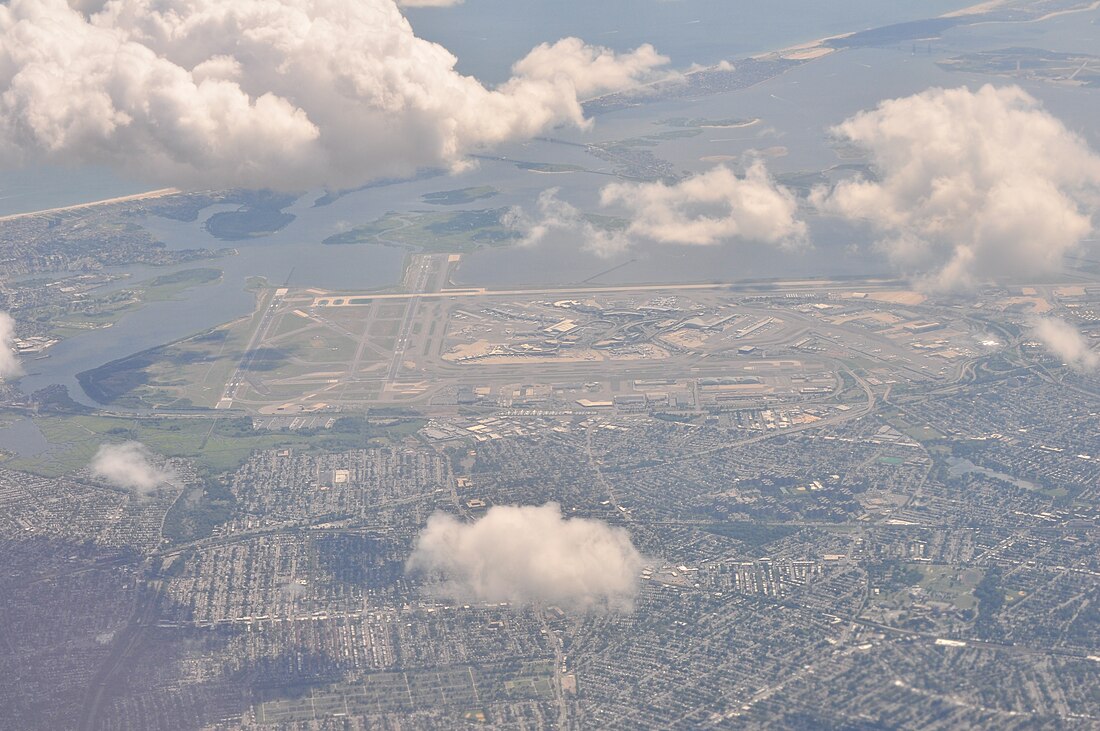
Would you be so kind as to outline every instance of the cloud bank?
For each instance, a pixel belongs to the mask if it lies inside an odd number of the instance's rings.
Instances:
[[[15,336],[15,320],[6,312],[0,312],[0,378],[7,379],[13,378],[22,374],[22,369],[13,347],[13,343]]]
[[[685,245],[712,245],[734,238],[777,244],[788,244],[805,240],[806,224],[797,219],[797,200],[791,192],[771,179],[763,162],[757,159],[740,178],[729,167],[719,166],[671,185],[662,182],[644,183],[617,183],[606,186],[601,190],[601,207],[618,207],[628,211],[631,221],[628,234],[662,243]]]
[[[495,506],[474,523],[463,523],[445,513],[433,514],[417,539],[406,568],[410,573],[424,577],[440,595],[461,601],[511,602],[516,604],[547,603],[578,610],[594,608],[631,609],[643,560],[624,529],[612,527],[601,521],[586,519],[564,519],[556,502],[540,506]]]
[[[595,226],[574,207],[556,197],[557,188],[544,191],[539,197],[537,218],[520,211],[513,214],[510,222],[524,234],[526,244],[538,243],[552,230],[567,230],[581,240],[586,248],[602,256],[617,254],[637,240],[679,245],[715,245],[728,240],[748,240],[783,246],[798,246],[806,241],[806,224],[797,217],[798,202],[793,193],[770,178],[763,162],[757,160],[740,177],[728,167],[720,166],[672,184],[662,182],[609,184],[600,190],[600,205],[606,212],[625,213],[627,223],[624,229],[602,229]]]
[[[908,97],[884,101],[875,109],[859,113],[833,129],[834,135],[867,150],[878,179],[848,179],[831,190],[817,189],[812,198],[821,210],[868,222],[884,236],[878,244],[898,267],[919,277],[926,289],[964,289],[997,277],[1052,271],[1060,267],[1064,256],[1090,233],[1100,182],[1100,157],[1025,91],[1015,86],[996,88],[987,84],[977,91],[936,88]]]
[[[537,47],[514,65],[512,78],[493,90],[455,70],[456,58],[443,47],[417,37],[394,0],[118,0],[106,3],[53,0],[13,0],[0,9],[0,160],[42,159],[65,163],[106,163],[136,175],[179,186],[236,186],[293,189],[322,184],[340,188],[429,166],[462,167],[468,152],[510,140],[528,138],[558,124],[587,125],[579,100],[599,93],[631,88],[668,61],[647,44],[623,55],[570,38]]]
[[[573,205],[556,197],[561,189],[555,187],[541,192],[537,200],[537,216],[531,216],[519,207],[512,208],[502,220],[503,224],[522,232],[523,238],[518,245],[530,247],[541,242],[553,231],[566,232],[581,241],[584,248],[602,256],[611,256],[628,248],[630,241],[623,231],[617,228],[599,228]]]
[[[178,478],[174,472],[154,465],[152,452],[140,442],[132,441],[118,444],[104,444],[100,446],[90,466],[93,475],[117,487],[133,491],[140,496],[145,496],[161,485],[172,482]]]
[[[1049,352],[1059,358],[1073,369],[1083,371],[1095,370],[1100,364],[1100,353],[1091,349],[1086,339],[1077,329],[1067,322],[1058,318],[1040,318],[1035,321],[1028,331],[1046,347]]]

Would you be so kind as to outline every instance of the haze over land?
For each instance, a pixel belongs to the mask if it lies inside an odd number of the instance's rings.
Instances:
[[[727,0],[244,0],[13,0],[0,6],[0,548],[0,728],[89,730],[450,728],[539,729],[1092,729],[1100,718],[1100,635],[1094,609],[1100,590],[1100,277],[1096,228],[1100,204],[1100,4],[1091,0],[999,0],[968,7],[962,1],[788,0],[732,6]]]

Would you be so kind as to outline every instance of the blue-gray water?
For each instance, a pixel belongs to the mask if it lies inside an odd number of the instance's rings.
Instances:
[[[23,418],[6,425],[0,425],[0,449],[13,453],[22,458],[31,458],[49,449],[49,443],[33,420],[29,418]]]
[[[707,65],[765,52],[837,34],[934,16],[974,4],[958,0],[818,0],[810,3],[805,0],[619,0],[558,0],[554,2],[518,2],[514,0],[469,0],[449,8],[408,9],[406,13],[419,36],[440,43],[458,57],[457,69],[491,84],[508,78],[511,65],[537,44],[571,36],[623,52],[645,43],[651,43],[679,69],[695,63]]]
[[[0,216],[72,205],[139,193],[158,187],[142,181],[130,179],[101,167],[89,167],[76,169],[57,166],[29,164],[23,167],[4,170],[0,168]]]

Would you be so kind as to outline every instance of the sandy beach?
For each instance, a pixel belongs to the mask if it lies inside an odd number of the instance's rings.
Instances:
[[[180,189],[172,188],[164,188],[136,194],[47,209],[0,216],[0,222],[8,221],[63,212],[122,203],[163,197],[180,193]]]

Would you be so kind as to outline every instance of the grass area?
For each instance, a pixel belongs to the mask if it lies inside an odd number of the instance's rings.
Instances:
[[[954,566],[934,565],[921,565],[919,569],[923,575],[919,584],[933,598],[951,602],[958,609],[973,609],[978,602],[973,593],[983,577],[983,572],[977,569],[960,570]]]
[[[81,373],[77,377],[88,394],[101,403],[118,407],[140,409],[176,409],[213,408],[222,395],[225,385],[240,364],[241,358],[262,318],[245,317],[191,337],[129,356]],[[280,347],[258,349],[256,358],[249,364],[256,370],[269,369],[283,362],[290,353]],[[296,349],[309,349],[310,328],[316,328],[316,324],[285,311],[280,317],[308,326],[288,339]],[[262,311],[269,301],[270,290],[260,290],[257,311]]]
[[[910,590],[917,586],[923,591],[919,600],[948,603],[960,610],[974,609],[979,603],[974,591],[982,582],[984,574],[981,570],[972,568],[963,569],[953,565],[936,565],[899,562],[895,564],[886,564],[878,571],[869,571],[872,575],[872,583],[883,591],[876,601],[900,607],[908,605],[915,600]]]
[[[315,326],[316,323],[311,319],[299,316],[290,311],[285,311],[276,316],[279,317],[269,332],[271,338],[277,338],[307,328]]]
[[[848,404],[858,403],[867,401],[867,397],[864,391],[854,379],[846,372],[842,371],[838,374],[841,382],[835,397],[838,402]]]
[[[307,341],[299,343],[291,343],[283,350],[287,355],[311,365],[306,370],[316,370],[315,366],[331,364],[334,370],[341,370],[354,359],[355,353],[358,347],[358,342],[329,330],[319,330],[313,334],[309,334]],[[278,373],[284,376],[284,369],[280,368]],[[288,376],[294,369],[285,370]]]
[[[752,548],[758,548],[791,535],[798,532],[799,528],[795,526],[769,525],[744,521],[736,521],[725,523],[700,526],[707,532],[734,539]]]
[[[408,305],[401,303],[392,304],[388,303],[379,306],[377,316],[378,319],[399,319],[403,317]]]
[[[143,409],[170,408],[213,407],[222,394],[225,384],[236,368],[247,343],[253,324],[251,319],[244,319],[178,342],[144,351],[78,374],[78,379],[87,393],[101,403],[119,407]]]
[[[370,329],[370,334],[375,337],[392,337],[398,335],[402,321],[396,320],[380,320],[373,323]]]
[[[249,417],[126,418],[100,415],[35,416],[35,422],[51,446],[48,450],[34,457],[9,459],[4,465],[10,468],[52,477],[72,473],[87,466],[98,447],[104,442],[134,440],[142,442],[155,452],[168,456],[191,458],[214,473],[236,469],[254,450],[287,448],[312,452],[339,451],[379,445],[399,440],[421,428],[424,422],[417,418],[402,418],[370,420],[353,417],[340,418],[332,429],[314,432],[294,431],[254,431]]]
[[[946,436],[929,426],[913,426],[902,430],[904,434],[919,442],[927,442],[943,440]]]
[[[904,417],[901,412],[895,409],[885,409],[878,415],[888,424],[898,431],[916,441],[924,443],[937,442],[946,439],[945,435],[928,425],[918,425],[911,422]]]
[[[484,246],[504,246],[519,238],[519,234],[500,223],[508,208],[434,212],[391,213],[372,222],[326,238],[322,243],[328,245],[383,244],[406,246],[423,251],[465,253]]]

